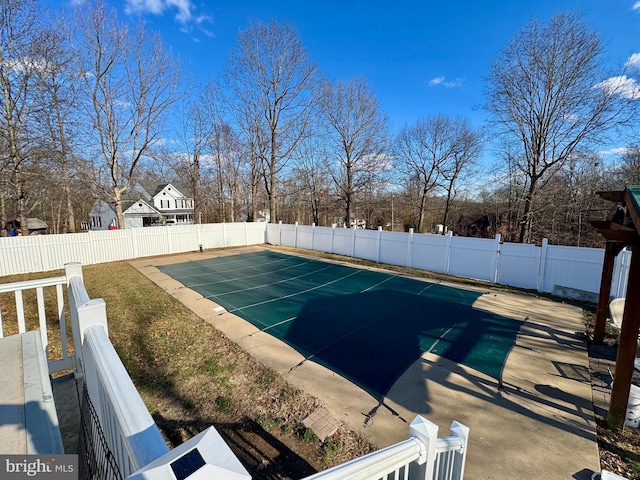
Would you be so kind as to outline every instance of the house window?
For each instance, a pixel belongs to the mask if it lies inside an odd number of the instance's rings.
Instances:
[[[92,216],[91,219],[91,227],[94,228],[101,228],[102,226],[101,217],[99,216]]]

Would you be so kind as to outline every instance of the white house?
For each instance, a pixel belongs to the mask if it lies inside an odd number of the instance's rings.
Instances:
[[[157,184],[153,183],[136,183],[131,189],[122,196],[122,204],[125,228],[132,228],[156,225],[189,224],[193,223],[193,198],[181,193],[188,191],[183,187],[179,188],[170,183]],[[90,220],[86,226],[92,230],[106,230],[117,226],[117,222],[114,204],[103,200],[97,200],[90,213]]]

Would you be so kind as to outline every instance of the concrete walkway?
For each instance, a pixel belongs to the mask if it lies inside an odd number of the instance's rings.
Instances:
[[[4,368],[0,385],[0,454],[63,454],[63,448],[48,370],[39,331],[32,331],[0,338],[0,365]]]
[[[252,251],[265,247],[246,247],[139,260],[130,263],[162,288],[265,364],[277,370],[293,384],[322,400],[332,415],[379,447],[383,447],[407,438],[409,422],[419,414],[440,426],[440,435],[446,435],[451,421],[455,420],[468,426],[471,434],[465,477],[469,479],[512,479],[517,478],[572,479],[589,479],[599,466],[588,359],[581,309],[564,304],[526,296],[485,290],[473,307],[524,320],[515,345],[506,360],[501,383],[476,371],[431,354],[424,354],[401,376],[391,389],[383,405],[355,385],[324,367],[309,361],[295,368],[304,359],[298,352],[236,316],[220,310],[217,305],[160,272],[155,266]]]

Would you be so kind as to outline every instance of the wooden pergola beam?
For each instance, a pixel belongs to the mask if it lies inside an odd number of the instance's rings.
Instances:
[[[615,374],[611,395],[607,421],[609,427],[615,429],[623,429],[634,368],[634,364],[640,327],[640,295],[626,295],[625,305],[616,361]],[[631,260],[627,288],[627,292],[640,292],[640,252],[634,251]]]
[[[620,191],[599,191],[595,193],[605,200],[614,201],[612,202],[622,203],[626,192],[625,190]]]
[[[615,374],[611,395],[607,421],[609,427],[615,429],[623,429],[634,368],[634,362],[638,344],[638,336],[640,329],[640,291],[640,200],[640,186],[627,186],[624,191],[596,192],[601,198],[619,203],[625,208],[617,210],[610,222],[591,222],[607,241],[600,288],[594,340],[602,341],[608,308],[611,283],[615,258],[621,249],[626,246],[635,247],[631,260],[623,316],[616,361]]]

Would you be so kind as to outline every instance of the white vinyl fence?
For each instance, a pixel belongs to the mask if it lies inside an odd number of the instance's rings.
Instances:
[[[267,224],[266,242],[270,244],[302,248],[355,257],[373,261],[488,281],[494,283],[556,294],[562,296],[595,300],[599,290],[605,249],[549,245],[545,238],[541,246],[501,242],[499,234],[493,239],[484,239],[426,234],[366,230],[281,224]],[[616,258],[611,298],[625,297],[631,252],[625,250]]]
[[[80,233],[0,238],[0,276],[62,269],[67,262],[79,262],[84,265],[140,258],[150,256],[171,254],[225,247],[264,244],[265,223],[223,223],[217,224],[178,225],[105,231],[91,231]]]
[[[338,254],[384,263],[415,268],[483,280],[494,283],[535,290],[566,297],[581,298],[595,301],[599,290],[605,249],[549,245],[545,239],[541,246],[501,242],[500,237],[489,239],[397,232],[280,224],[250,223],[223,223],[221,224],[181,225],[71,234],[0,238],[0,276],[61,269],[66,262],[78,261],[85,265],[107,262],[233,246],[269,244],[287,246]],[[631,252],[623,251],[616,260],[611,292],[611,298],[625,297]]]

